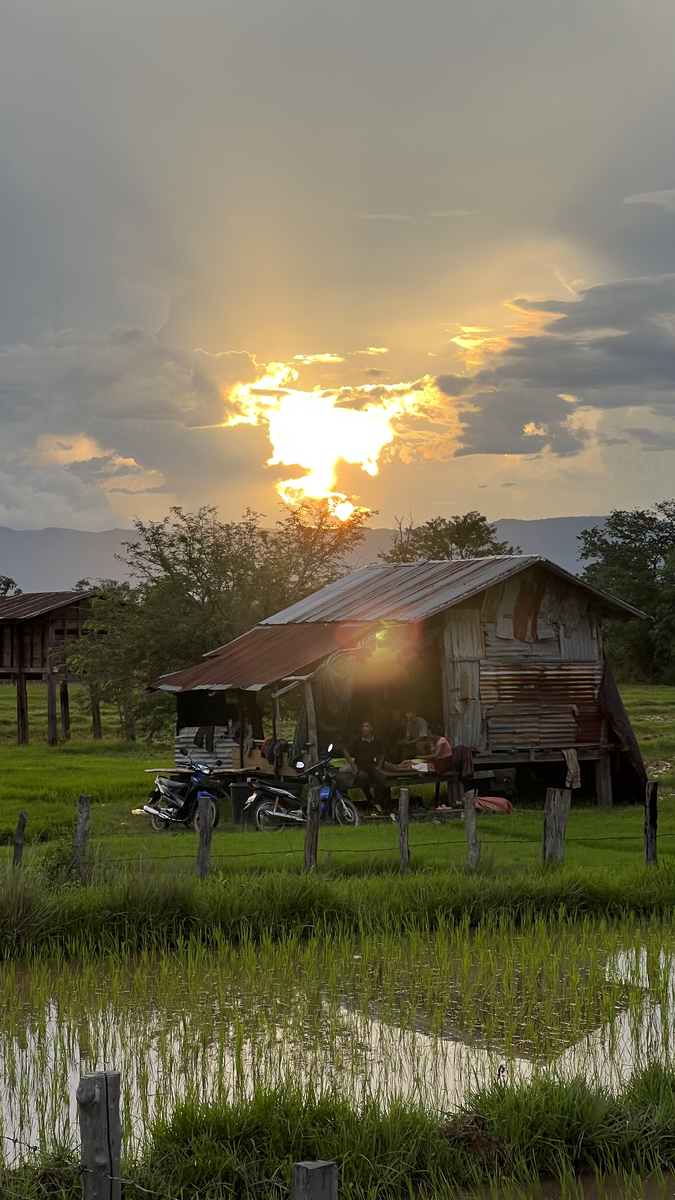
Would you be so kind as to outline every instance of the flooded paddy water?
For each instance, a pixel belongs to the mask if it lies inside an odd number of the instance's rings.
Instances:
[[[543,1071],[567,1080],[577,1074],[617,1091],[636,1068],[672,1060],[675,1014],[675,930],[658,923],[583,921],[559,924],[535,920],[522,929],[505,922],[473,931],[466,925],[450,926],[435,933],[318,939],[202,946],[188,942],[174,951],[119,959],[0,965],[0,1121],[8,1162],[15,1151],[9,1137],[47,1148],[78,1144],[75,1089],[81,1072],[105,1068],[121,1070],[127,1147],[141,1151],[155,1116],[169,1116],[177,1100],[219,1101],[290,1082],[321,1091],[332,1088],[353,1101],[406,1097],[435,1112],[450,1112],[464,1103],[473,1089],[498,1080],[526,1080]]]

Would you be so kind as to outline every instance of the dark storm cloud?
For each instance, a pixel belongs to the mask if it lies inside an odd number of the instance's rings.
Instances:
[[[588,440],[588,433],[574,417],[575,404],[603,409],[637,407],[675,417],[675,274],[660,277],[623,280],[584,290],[577,301],[512,301],[512,307],[531,313],[552,314],[540,333],[513,338],[491,367],[473,375],[473,405],[480,411],[467,413],[462,453],[526,453],[549,447],[555,454],[568,455],[580,450]],[[438,376],[437,385],[446,395],[459,396],[465,393],[467,381],[457,376]]]

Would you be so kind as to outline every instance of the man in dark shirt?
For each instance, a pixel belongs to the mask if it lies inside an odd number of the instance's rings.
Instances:
[[[385,747],[375,735],[372,723],[366,719],[362,723],[360,736],[353,739],[343,750],[343,754],[353,774],[353,786],[361,788],[367,801],[372,803],[371,783],[375,785],[376,807],[381,807],[381,802],[384,796],[384,785],[386,781],[381,771],[385,755]]]

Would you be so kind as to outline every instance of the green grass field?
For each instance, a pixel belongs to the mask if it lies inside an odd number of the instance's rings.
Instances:
[[[19,812],[24,808],[28,815],[26,862],[48,853],[71,839],[79,792],[93,796],[89,857],[101,866],[146,867],[152,861],[155,870],[193,869],[197,838],[193,832],[153,833],[146,818],[132,816],[131,809],[141,805],[152,784],[152,775],[144,774],[145,768],[171,764],[171,747],[124,743],[115,737],[114,713],[104,713],[104,741],[96,743],[88,739],[85,689],[73,688],[73,737],[53,748],[46,745],[46,689],[36,684],[29,689],[31,744],[19,748],[14,741],[14,689],[0,686],[0,860],[7,860]],[[659,855],[663,861],[675,861],[675,687],[624,687],[623,694],[652,777],[660,780]],[[642,811],[638,808],[615,808],[609,815],[588,807],[573,809],[567,831],[567,863],[573,867],[633,867],[642,861]],[[303,831],[266,834],[242,831],[224,822],[213,836],[213,867],[226,872],[260,870],[300,870],[302,860]],[[347,874],[390,870],[397,865],[397,831],[392,822],[350,830],[331,827],[321,828],[320,859],[323,869]],[[512,817],[479,817],[483,869],[520,868],[535,865],[540,857],[541,812],[518,808]],[[463,864],[466,852],[462,823],[457,820],[438,825],[425,822],[411,826],[412,869],[435,869]]]

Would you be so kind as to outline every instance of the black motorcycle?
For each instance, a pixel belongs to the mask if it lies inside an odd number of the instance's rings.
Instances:
[[[152,802],[133,812],[149,814],[153,828],[158,831],[165,830],[174,824],[192,828],[199,833],[199,799],[205,796],[210,797],[212,808],[212,828],[218,824],[220,813],[218,801],[224,794],[223,787],[213,779],[213,769],[205,764],[193,761],[185,751],[178,751],[186,756],[191,773],[187,780],[175,781],[160,775],[156,777],[154,790],[148,797]],[[221,766],[221,761],[216,759],[216,766]]]
[[[287,789],[252,778],[247,781],[252,792],[244,807],[245,820],[252,822],[260,831],[274,831],[285,827],[304,826],[307,822],[307,800],[297,796]],[[344,826],[358,826],[361,821],[360,815],[353,801],[341,791],[333,774],[330,770],[330,755],[332,745],[328,749],[328,756],[307,769],[302,761],[295,764],[297,770],[302,771],[310,784],[320,784],[320,817]]]

